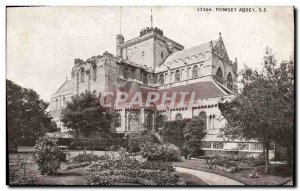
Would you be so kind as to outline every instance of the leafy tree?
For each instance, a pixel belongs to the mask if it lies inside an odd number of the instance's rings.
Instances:
[[[7,124],[9,144],[10,149],[14,148],[18,145],[34,145],[34,144],[38,137],[45,135],[46,132],[52,132],[56,130],[56,125],[49,113],[50,112],[46,111],[49,104],[40,99],[38,94],[34,90],[30,89],[23,88],[20,86],[9,80],[6,80],[7,94],[7,99],[6,97],[7,105]]]
[[[200,155],[202,150],[201,149],[201,140],[206,134],[205,130],[204,123],[197,115],[190,120],[188,121],[183,129],[183,134],[185,142],[184,145],[183,150],[185,154],[186,152],[186,158],[190,158],[192,155],[197,156],[195,155]]]
[[[91,93],[87,92],[79,95],[76,95],[71,98],[71,102],[68,102],[66,108],[62,110],[62,116],[61,120],[66,127],[76,132],[76,136],[80,133],[85,134],[83,135],[88,136],[92,133],[100,133],[106,135],[111,132],[112,114],[107,110],[99,104],[99,100]]]
[[[269,154],[270,144],[274,142],[285,145],[290,151],[293,146],[294,120],[294,72],[293,61],[287,62],[283,62],[278,66],[277,62],[273,55],[267,51],[264,58],[263,69],[260,71],[247,68],[241,72],[242,78],[241,82],[243,86],[241,93],[231,101],[218,104],[222,114],[228,122],[226,126],[221,131],[224,136],[233,139],[247,139],[245,140],[255,139],[262,143],[264,148],[266,169],[265,167],[265,172],[269,172]]]

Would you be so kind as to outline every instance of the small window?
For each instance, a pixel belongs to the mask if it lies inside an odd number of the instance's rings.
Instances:
[[[117,114],[114,121],[115,123],[115,127],[118,128],[116,127],[121,127],[121,115],[119,114]]]
[[[92,67],[92,80],[96,80],[97,74],[97,67],[95,63]]]
[[[180,75],[180,70],[177,70],[175,73],[175,81],[180,81],[180,77],[181,73]]]
[[[211,148],[212,143],[210,142],[202,142],[202,148]]]
[[[161,53],[161,57],[162,59],[164,55],[163,54],[163,50]]]
[[[182,114],[177,114],[175,120],[176,118],[176,122],[178,120],[182,120]]]
[[[159,85],[163,85],[164,83],[164,74],[160,74],[159,77]]]
[[[223,143],[221,142],[213,142],[213,149],[223,149]]]
[[[196,64],[193,68],[192,77],[193,79],[198,78],[198,67]]]
[[[84,79],[85,75],[84,77],[85,70],[82,68],[80,71],[80,82],[83,83],[84,83]]]
[[[142,52],[142,56],[146,55],[145,54],[143,50]]]

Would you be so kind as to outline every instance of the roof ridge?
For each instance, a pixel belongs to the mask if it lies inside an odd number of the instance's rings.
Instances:
[[[71,80],[66,80],[59,88],[55,93],[55,94],[58,93],[67,82]]]

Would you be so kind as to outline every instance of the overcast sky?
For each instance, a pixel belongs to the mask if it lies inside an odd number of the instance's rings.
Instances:
[[[120,30],[120,7],[36,7],[34,8],[8,8],[7,13],[7,78],[24,87],[33,89],[38,92],[45,101],[49,101],[51,96],[70,75],[74,62],[74,58],[86,59],[92,56],[101,54],[105,51],[115,54],[115,38]],[[196,7],[153,7],[153,25],[163,30],[165,36],[181,44],[187,48],[216,39],[221,31],[229,57],[232,61],[237,56],[239,64],[238,68],[242,67],[244,63],[249,66],[259,68],[266,46],[271,47],[277,56],[278,60],[287,59],[293,56],[294,39],[293,8],[276,7],[276,8],[268,7],[266,13],[218,12],[199,12]],[[150,26],[151,7],[122,7],[122,33],[126,40],[139,36],[140,29]]]

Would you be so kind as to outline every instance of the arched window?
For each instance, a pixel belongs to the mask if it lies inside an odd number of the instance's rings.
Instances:
[[[218,68],[216,75],[216,80],[221,83],[223,84],[223,74],[221,68]]]
[[[92,67],[92,80],[96,80],[97,76],[97,67],[95,63]]]
[[[227,76],[227,86],[231,91],[233,88],[233,79],[231,74],[230,72]]]
[[[164,83],[164,74],[160,74],[159,77],[159,85],[163,85]]]
[[[84,72],[85,74],[85,70],[82,68],[80,71],[80,82],[83,83],[84,83],[84,79],[85,75]]]
[[[140,126],[139,113],[135,112],[133,112],[129,114],[128,119],[129,117],[128,121],[129,119],[128,124],[128,130],[132,130],[130,131],[137,130]]]
[[[183,79],[184,75],[184,69],[182,69],[181,72],[181,79]]]
[[[192,78],[194,78],[192,79],[198,78],[198,67],[196,64],[193,68]]]
[[[116,114],[114,121],[114,127],[116,128],[121,127],[121,116],[118,112],[118,114]]]
[[[170,81],[173,82],[173,78],[174,74],[175,73],[171,72]]]
[[[147,75],[146,73],[143,73],[142,77],[143,75],[143,83],[147,85],[148,84],[148,80]]]
[[[199,117],[202,122],[203,122],[205,130],[206,128],[207,130],[207,116],[206,112],[202,111],[201,113],[200,111]]]
[[[177,120],[182,120],[182,114],[177,114],[175,118],[177,122]]]
[[[58,109],[59,108],[58,99],[56,99],[56,109]]]
[[[149,111],[146,116],[145,123],[145,128],[148,130],[152,130],[153,118],[153,112]]]
[[[175,75],[175,81],[180,81],[180,70],[176,70]]]
[[[156,129],[154,130],[159,131],[157,130],[163,128],[165,120],[165,117],[162,115],[160,115],[156,117]]]
[[[165,77],[165,84],[167,82],[167,78],[168,74],[166,72]]]
[[[124,74],[123,75],[124,79],[127,79],[129,75],[129,71],[128,68],[125,68],[124,70]]]

